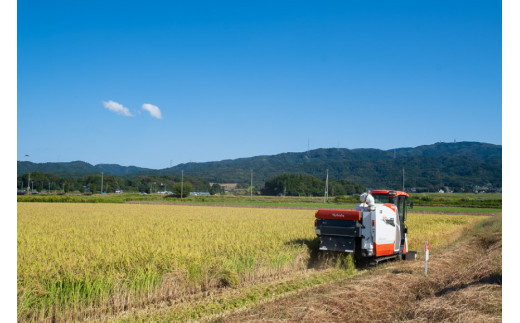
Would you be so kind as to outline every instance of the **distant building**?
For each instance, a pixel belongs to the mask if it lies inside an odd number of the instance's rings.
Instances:
[[[190,196],[194,196],[205,195],[210,195],[210,193],[208,192],[190,192]]]
[[[216,183],[210,182],[210,186],[214,186],[212,185],[216,184],[220,185],[221,188],[227,191],[232,191],[237,189],[237,183]]]

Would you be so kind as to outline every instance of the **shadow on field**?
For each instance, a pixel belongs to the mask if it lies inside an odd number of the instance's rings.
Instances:
[[[349,269],[366,267],[366,264],[356,262],[352,254],[334,251],[325,251],[319,250],[320,240],[318,237],[311,239],[297,239],[286,242],[286,245],[305,245],[308,249],[309,253],[309,257],[307,265],[307,269],[323,269],[332,267]]]
[[[438,297],[442,296],[446,294],[464,289],[474,285],[482,285],[491,284],[502,285],[502,275],[498,274],[494,273],[496,274],[491,274],[487,276],[483,277],[478,280],[473,281],[469,283],[461,283],[454,286],[448,287],[435,293],[435,296]]]

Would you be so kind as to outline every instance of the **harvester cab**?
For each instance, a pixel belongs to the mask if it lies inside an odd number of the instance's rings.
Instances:
[[[407,241],[406,215],[408,194],[404,192],[392,190],[372,190],[371,192],[362,194],[360,198],[360,202],[354,210],[321,209],[316,212],[315,229],[317,235],[320,239],[320,250],[328,250],[352,253],[358,258],[371,258],[377,262],[383,259],[399,257],[403,259],[408,250]]]

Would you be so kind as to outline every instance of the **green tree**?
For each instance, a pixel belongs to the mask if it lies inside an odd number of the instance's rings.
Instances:
[[[176,197],[181,197],[181,190],[182,192],[182,197],[184,197],[188,196],[190,192],[193,192],[193,185],[189,182],[184,182],[183,184],[181,183],[175,183],[173,187],[173,191]]]
[[[262,194],[267,195],[279,195],[281,194],[291,196],[305,196],[309,195],[314,196],[323,196],[325,189],[325,180],[310,175],[294,174],[284,174],[276,177],[265,182],[265,186],[262,190]],[[363,186],[358,184],[345,181],[329,181],[329,196],[360,193],[364,190]]]
[[[214,183],[211,188],[212,188],[215,193],[217,193],[222,194],[223,193],[223,189],[221,185],[217,183]]]

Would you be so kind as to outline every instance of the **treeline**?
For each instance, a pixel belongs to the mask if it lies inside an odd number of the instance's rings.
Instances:
[[[122,177],[111,175],[94,174],[77,177],[61,177],[53,173],[33,172],[18,176],[18,190],[27,190],[30,180],[30,190],[35,190],[39,192],[62,193],[73,192],[89,193],[112,192],[119,190],[130,192],[143,192],[148,193],[171,192],[179,197],[182,189],[184,195],[195,191],[213,194],[224,193],[224,188],[216,183],[211,184],[206,180],[192,177],[164,176],[150,176]],[[256,190],[253,194],[269,195],[274,196],[278,195],[291,196],[324,196],[325,180],[310,175],[296,174],[284,174],[266,181],[264,187]],[[343,181],[329,181],[328,190],[329,196],[348,195],[362,193],[365,189],[362,185],[342,180]]]
[[[150,176],[122,177],[111,175],[92,174],[79,177],[64,177],[51,173],[33,172],[18,176],[17,183],[18,190],[27,190],[30,179],[30,190],[35,190],[39,192],[46,191],[60,193],[64,193],[78,191],[82,193],[88,193],[113,192],[117,190],[151,193],[160,192],[181,192],[181,185],[185,194],[194,191],[210,191],[211,187],[208,181],[192,177],[168,176]]]
[[[323,196],[325,189],[325,180],[313,176],[300,174],[289,174],[285,175],[281,175],[265,182],[265,186],[261,191],[262,195],[304,196]],[[364,187],[358,184],[341,180],[343,181],[329,181],[328,186],[328,194],[331,196],[357,194],[364,192]]]

